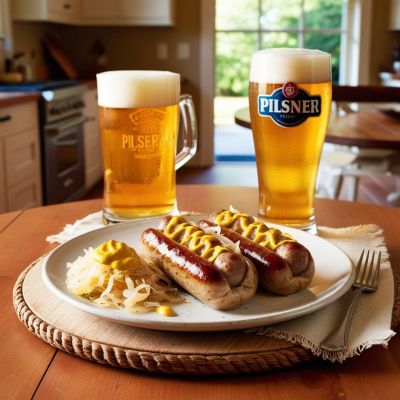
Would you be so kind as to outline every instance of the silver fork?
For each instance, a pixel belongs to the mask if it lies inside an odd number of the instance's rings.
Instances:
[[[334,352],[347,350],[348,335],[358,300],[362,292],[373,292],[377,290],[379,282],[381,256],[381,252],[378,253],[377,260],[375,261],[376,252],[372,251],[373,252],[363,250],[356,266],[356,276],[353,284],[354,292],[346,313],[343,319],[337,327],[321,342],[320,347],[323,349]]]

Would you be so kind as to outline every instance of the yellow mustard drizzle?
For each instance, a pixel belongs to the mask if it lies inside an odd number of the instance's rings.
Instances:
[[[111,266],[111,268],[116,269],[124,270],[130,268],[140,265],[140,259],[138,255],[135,250],[131,248],[124,243],[113,240],[108,241],[103,243],[95,249],[95,253],[94,259],[98,262]]]
[[[275,250],[284,243],[289,242],[295,242],[291,235],[283,233],[279,230],[274,228],[270,228],[261,221],[256,221],[250,222],[250,218],[248,215],[240,213],[234,213],[229,210],[226,210],[216,216],[215,221],[218,225],[228,228],[234,224],[234,222],[240,219],[240,225],[242,230],[241,234],[247,238],[260,245],[268,248],[272,250]]]
[[[214,243],[220,241],[215,236],[207,234],[199,228],[187,222],[180,222],[180,218],[176,216],[171,218],[164,230],[165,235],[183,245],[189,248],[189,250],[193,251],[200,256],[210,262],[213,263],[220,254],[224,252],[230,251],[228,248]]]

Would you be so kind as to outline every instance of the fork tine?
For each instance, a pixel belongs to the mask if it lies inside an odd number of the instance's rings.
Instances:
[[[371,285],[373,284],[373,280],[371,280],[372,276],[372,272],[374,271],[374,265],[375,255],[375,251],[373,251],[372,254],[371,260],[368,269],[368,274],[366,277],[365,285]],[[375,277],[375,274],[374,275]]]
[[[362,264],[365,251],[366,250],[362,250],[362,252],[359,259],[356,267],[355,278],[355,282],[357,282],[359,278],[360,273],[360,269]]]
[[[361,270],[362,275],[358,281],[359,284],[362,285],[363,285],[365,277],[366,277],[366,273],[368,268],[369,256],[370,256],[370,252],[368,249],[365,261],[363,265],[362,272]]]
[[[381,251],[379,251],[375,274],[374,277],[373,285],[376,287],[378,286],[380,275],[380,269],[381,255]]]

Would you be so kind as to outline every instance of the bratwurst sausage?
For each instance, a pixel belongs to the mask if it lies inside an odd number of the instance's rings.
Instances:
[[[203,302],[213,308],[221,310],[228,310],[239,307],[255,295],[258,283],[257,272],[252,262],[245,257],[230,250],[214,235],[208,234],[198,227],[186,221],[183,217],[177,216],[165,218],[160,225],[158,230],[151,228],[142,233],[141,240],[142,244],[148,252],[168,275],[190,293]]]
[[[274,228],[270,228],[264,223],[246,214],[233,212],[229,210],[221,210],[210,215],[210,221],[222,227],[233,231],[262,247],[273,251],[287,263],[293,277],[298,277],[298,290],[304,289],[310,283],[313,277],[315,269],[313,258],[308,250],[289,235]]]
[[[274,252],[253,242],[245,237],[230,229],[219,226],[209,221],[200,221],[199,226],[206,230],[218,228],[221,234],[235,243],[238,243],[242,254],[249,258],[257,268],[259,280],[259,286],[264,289],[272,293],[282,295],[289,295],[307,287],[312,279],[313,272],[310,268],[307,273],[300,276],[294,276],[287,262],[281,257]]]

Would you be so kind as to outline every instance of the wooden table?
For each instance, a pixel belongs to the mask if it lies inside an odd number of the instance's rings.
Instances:
[[[317,360],[312,363],[295,369],[255,375],[224,377],[167,376],[115,369],[86,361],[57,350],[30,334],[17,318],[12,303],[12,288],[20,272],[34,260],[54,247],[45,241],[46,236],[60,231],[64,225],[102,208],[100,199],[39,208],[0,215],[0,311],[0,352],[1,356],[0,399],[135,399],[245,399],[328,399],[371,399],[382,398],[386,400],[398,398],[400,391],[400,339],[397,335],[390,341],[389,350],[376,346],[349,360],[340,365]],[[316,212],[318,224],[337,227],[358,224],[374,223],[380,225],[384,230],[392,265],[400,269],[400,244],[399,240],[400,210],[356,203],[317,199]],[[177,187],[180,209],[207,212],[232,204],[253,214],[257,211],[258,196],[256,188],[190,185]]]
[[[383,149],[400,150],[400,121],[399,114],[390,116],[390,112],[377,109],[371,108],[356,112],[339,115],[332,113],[325,141],[329,143],[350,146],[356,146],[362,148],[372,148]],[[240,109],[235,112],[235,122],[239,125],[251,129],[251,124],[248,106]]]

